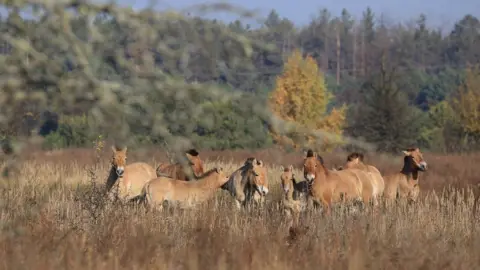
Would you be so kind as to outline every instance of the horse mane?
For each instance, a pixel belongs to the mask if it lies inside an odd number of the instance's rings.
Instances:
[[[157,173],[157,177],[163,177],[173,179],[175,178],[170,175],[171,174],[164,173]]]
[[[283,172],[289,172],[291,170],[287,167],[285,168],[284,168]]]
[[[309,158],[314,157],[314,151],[312,149],[308,149],[306,156],[306,158]],[[322,165],[324,165],[324,161],[322,157],[319,155],[317,155],[316,158]]]
[[[218,169],[217,167],[213,168],[209,170],[201,175],[195,178],[198,180],[200,180],[209,176],[215,172],[217,172],[217,168]]]
[[[322,157],[319,155],[317,155],[317,161],[319,161],[323,167],[324,163],[323,157]]]
[[[255,160],[255,157],[250,157],[248,158],[247,158],[244,164],[244,166],[247,165],[253,165],[253,160]]]
[[[196,149],[192,148],[193,149],[190,149],[184,153],[191,155],[191,156],[195,156],[195,157],[199,155],[199,153]]]
[[[112,147],[114,147],[116,151],[120,151],[124,149],[124,147],[122,145],[116,144]]]
[[[405,156],[404,159],[404,164],[402,169],[401,172],[402,173],[408,176],[412,174],[414,174],[414,175],[418,173],[418,169],[413,165],[413,157],[411,156]]]
[[[358,158],[362,163],[364,160],[364,155],[361,153],[355,152],[353,152],[347,156],[347,161],[353,161],[351,160],[356,159]]]

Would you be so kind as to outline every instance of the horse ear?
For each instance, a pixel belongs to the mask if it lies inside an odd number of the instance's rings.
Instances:
[[[262,160],[257,160],[257,165],[261,166],[262,168],[264,164]]]
[[[127,151],[127,146],[126,146],[121,150],[126,153]]]
[[[117,150],[115,146],[113,145],[112,144],[111,148],[114,154],[115,153],[116,153]]]
[[[217,173],[219,173],[223,172],[223,167],[217,167],[216,170]]]
[[[285,167],[282,165],[281,164],[280,169],[283,173],[285,171]]]
[[[403,150],[402,152],[403,152],[405,156],[407,156],[411,155],[411,152],[407,150]]]
[[[290,165],[289,167],[289,171],[292,171],[293,173],[293,165]]]

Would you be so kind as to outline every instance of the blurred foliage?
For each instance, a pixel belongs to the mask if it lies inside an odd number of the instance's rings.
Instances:
[[[480,134],[480,69],[477,67],[467,69],[465,81],[460,86],[455,94],[456,94],[452,101],[451,105],[465,133],[476,134]]]
[[[85,1],[12,0],[3,3],[0,7],[8,9],[8,16],[0,17],[0,138],[5,152],[17,152],[26,140],[33,141],[37,135],[43,136],[45,149],[88,146],[97,135],[120,144],[168,144],[172,151],[181,151],[190,146],[215,149],[268,147],[274,143],[269,130],[275,130],[277,134],[293,136],[297,146],[305,146],[308,138],[325,146],[327,138],[337,138],[344,121],[350,123],[343,133],[344,143],[368,148],[361,138],[385,150],[415,144],[437,151],[477,150],[476,133],[458,117],[444,118],[445,106],[455,107],[451,100],[459,97],[457,89],[469,81],[465,66],[480,63],[480,48],[475,41],[480,40],[480,21],[472,15],[464,15],[448,34],[428,27],[428,18],[422,14],[411,23],[388,24],[368,7],[358,21],[345,8],[338,17],[324,9],[314,16],[308,25],[299,27],[273,10],[262,23],[251,11],[225,4],[200,5],[188,15],[147,9],[137,11],[114,4],[101,4]],[[307,82],[326,96],[315,101],[319,108],[302,111],[312,120],[317,115],[326,120],[313,123],[298,119],[296,124],[282,114],[268,112],[268,97],[271,90],[283,88],[277,79],[284,71],[284,62],[295,50],[299,56],[309,55],[310,72],[322,75]],[[389,67],[395,70],[396,78],[390,83],[369,87],[374,82],[382,81],[381,68],[384,53],[388,56]],[[239,15],[239,19],[229,23],[203,18],[198,13],[220,11]],[[290,93],[291,100],[306,100],[298,93]],[[337,108],[348,103],[349,111],[346,120],[342,109]],[[306,81],[284,81],[289,88]],[[411,131],[406,137],[405,126]]]

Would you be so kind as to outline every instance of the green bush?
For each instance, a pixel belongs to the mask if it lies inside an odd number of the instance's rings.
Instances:
[[[88,125],[88,121],[86,115],[79,116],[64,116],[60,119],[60,123],[58,129],[54,132],[48,134],[44,139],[43,148],[48,150],[64,148],[71,147],[86,147],[91,146],[93,139],[94,141],[95,136]]]

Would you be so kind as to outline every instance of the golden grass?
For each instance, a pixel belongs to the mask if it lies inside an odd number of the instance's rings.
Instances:
[[[99,196],[109,169],[109,152],[104,153],[100,162],[96,162],[94,153],[89,150],[69,150],[49,155],[39,153],[23,159],[19,165],[20,175],[10,180],[8,188],[2,189],[0,209],[1,238],[0,263],[1,269],[242,269],[474,269],[480,262],[480,241],[479,218],[473,216],[474,184],[480,169],[477,165],[478,156],[442,156],[424,155],[430,167],[428,172],[422,175],[422,200],[416,205],[400,204],[389,210],[382,209],[379,213],[359,212],[353,214],[338,206],[329,218],[324,218],[318,210],[309,212],[301,218],[302,227],[289,236],[289,224],[279,206],[281,195],[280,178],[280,165],[301,164],[301,154],[279,154],[273,150],[257,152],[200,152],[206,161],[206,169],[221,165],[229,173],[240,167],[244,158],[254,154],[269,164],[269,192],[265,209],[250,211],[235,211],[233,199],[220,190],[217,197],[199,209],[158,212],[146,212],[141,208],[111,205]],[[399,161],[386,157],[371,157],[371,163],[379,167],[382,173],[398,171]],[[160,154],[149,154],[147,159],[132,152],[128,161],[143,160],[152,164],[163,159]],[[346,155],[333,154],[325,156],[328,167],[342,164]],[[296,174],[301,177],[298,168]]]

